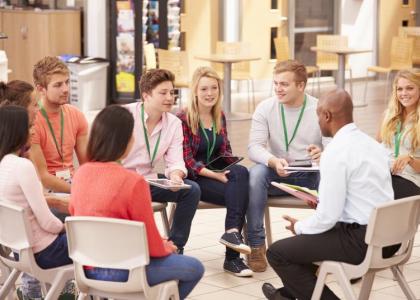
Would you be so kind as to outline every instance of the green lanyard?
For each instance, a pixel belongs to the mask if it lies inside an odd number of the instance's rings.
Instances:
[[[202,131],[207,142],[207,149],[206,153],[207,163],[209,162],[211,155],[213,152],[215,147],[216,141],[216,126],[214,121],[213,119],[212,127],[212,131],[213,139],[211,145],[210,144],[209,138],[205,129],[201,121],[200,122],[200,127]]]
[[[60,123],[61,127],[60,132],[61,138],[60,149],[58,145],[57,139],[53,130],[52,125],[50,121],[46,111],[41,102],[38,103],[41,113],[45,119],[47,123],[53,138],[57,151],[61,159],[63,164],[64,164],[64,156],[63,149],[64,133],[63,135],[64,127],[64,116],[63,111],[64,110],[60,109]]]
[[[398,122],[395,135],[394,136],[394,155],[396,159],[399,155],[400,149],[400,145],[403,132],[401,130],[401,122]]]
[[[149,140],[148,138],[147,129],[145,125],[144,116],[144,103],[141,107],[141,117],[143,126],[144,134],[144,138],[146,143],[147,149],[151,163],[152,166],[157,153],[160,142],[161,135],[162,129],[159,133],[159,136],[155,145],[155,147],[153,151],[153,153],[151,156]]]
[[[286,149],[286,151],[287,153],[289,149],[289,145],[291,144],[295,137],[299,126],[302,119],[303,115],[306,105],[307,100],[306,95],[305,95],[303,104],[295,127],[291,138],[289,142],[288,137],[288,135],[285,117],[284,108],[283,104],[280,104],[282,119],[283,129],[284,133],[284,137]]]

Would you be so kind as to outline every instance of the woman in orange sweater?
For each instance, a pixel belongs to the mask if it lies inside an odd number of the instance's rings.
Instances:
[[[138,221],[145,223],[151,260],[146,269],[148,283],[152,285],[171,280],[178,280],[181,300],[187,297],[204,273],[204,267],[197,259],[190,257],[176,254],[176,246],[170,241],[161,238],[154,221],[149,186],[142,176],[132,171],[126,170],[120,163],[130,151],[134,141],[133,132],[134,120],[132,114],[125,108],[118,106],[108,106],[99,113],[94,122],[91,131],[87,149],[88,163],[83,164],[76,172],[73,179],[69,209],[70,214],[78,216],[92,216],[116,218]],[[98,268],[93,267],[85,270],[87,277],[100,280],[115,281],[127,281],[129,271]]]

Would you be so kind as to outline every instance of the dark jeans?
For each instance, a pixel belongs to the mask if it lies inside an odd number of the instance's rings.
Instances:
[[[412,196],[420,195],[420,189],[417,185],[410,181],[397,175],[392,175],[392,184],[394,192],[394,199],[399,199]]]
[[[315,274],[317,266],[312,263],[320,261],[329,260],[344,262],[352,264],[360,264],[364,259],[366,254],[367,246],[364,241],[366,230],[366,225],[351,224],[339,222],[333,228],[326,232],[312,235],[304,234],[280,240],[271,245],[267,251],[267,258],[269,263],[280,277],[285,287],[292,295],[300,300],[310,299],[316,284],[317,278]],[[331,299],[340,299],[325,285],[321,298],[326,300]]]
[[[272,181],[280,182],[302,186],[312,189],[317,189],[319,184],[319,172],[301,172],[293,173],[286,177],[280,177],[273,169],[262,164],[257,164],[249,170],[249,204],[247,212],[247,220],[248,242],[251,247],[257,247],[265,244],[264,213],[266,205],[268,200],[268,196],[276,196],[289,195],[289,194],[271,185]]]
[[[230,172],[227,176],[229,181],[225,183],[207,177],[199,176],[196,180],[201,190],[201,200],[207,202],[223,206],[226,206],[225,230],[236,228],[241,232],[244,222],[249,200],[248,187],[249,177],[247,168],[240,165],[234,165],[229,168]],[[239,257],[240,253],[226,247],[226,259],[233,259]]]
[[[182,189],[176,192],[170,190],[166,190],[155,186],[150,186],[152,201],[162,203],[169,202],[173,202],[177,203],[172,226],[171,226],[169,239],[173,241],[176,246],[181,250],[183,249],[188,239],[190,233],[191,225],[194,216],[201,196],[200,188],[196,182],[187,179],[184,180],[185,184],[191,185],[191,189]]]

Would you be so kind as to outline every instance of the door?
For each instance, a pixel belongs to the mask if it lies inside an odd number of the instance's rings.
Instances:
[[[379,0],[379,48],[378,46],[379,54],[379,65],[384,66],[389,66],[390,53],[389,51],[391,44],[392,37],[398,36],[399,27],[416,26],[416,0]]]
[[[311,51],[310,47],[316,45],[316,36],[319,34],[331,34],[338,33],[338,24],[340,1],[334,0],[313,0],[309,1],[305,0],[289,0],[289,28],[290,44],[292,48],[292,53],[294,53],[294,58],[307,65],[315,65],[316,56],[315,52]]]

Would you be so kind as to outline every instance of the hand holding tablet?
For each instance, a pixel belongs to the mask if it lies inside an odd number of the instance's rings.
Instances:
[[[182,183],[178,183],[165,178],[163,179],[146,179],[147,182],[151,185],[164,189],[176,189],[174,190],[181,189],[190,189],[191,187],[191,185],[186,184]]]
[[[220,156],[206,164],[206,168],[207,168],[215,172],[222,172],[226,171],[229,167],[234,165],[243,160],[243,157],[235,156]]]

